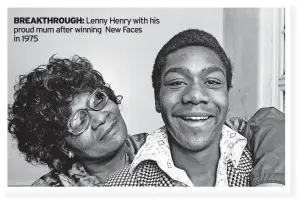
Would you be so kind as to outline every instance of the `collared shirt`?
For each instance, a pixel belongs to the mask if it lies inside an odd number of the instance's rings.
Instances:
[[[187,175],[185,171],[176,167],[173,162],[168,141],[168,137],[165,125],[164,127],[161,128],[148,135],[146,142],[140,149],[132,163],[129,171],[131,174],[134,170],[141,162],[149,160],[155,161],[161,170],[162,170],[170,177],[174,180],[177,181],[177,185],[181,185],[194,186],[190,179]],[[216,186],[228,186],[228,177],[227,173],[228,165],[227,165],[229,160],[232,161],[234,168],[237,168],[242,154],[247,142],[246,138],[245,138],[235,131],[224,125],[222,129],[222,134],[220,142],[220,156],[218,164],[216,179]]]
[[[243,186],[238,183],[250,174],[250,185],[253,186],[263,183],[279,183],[284,184],[285,179],[284,156],[284,114],[273,108],[263,108],[254,115],[247,124],[247,119],[239,118],[232,118],[226,123],[233,128],[247,137],[249,149],[254,153],[255,165],[251,172],[251,168],[250,163],[252,163],[250,153],[246,147],[238,168],[233,168],[233,163],[229,160],[228,167],[228,180],[230,186]],[[58,172],[55,173],[51,172],[39,179],[33,186],[63,186],[60,180],[57,176],[57,174],[62,174]],[[136,139],[129,140],[133,142],[129,147],[133,150],[129,156],[132,160],[140,147],[144,144],[147,134],[143,134],[140,136],[138,134],[131,136]],[[115,180],[120,181],[123,177],[115,175]],[[82,173],[84,174],[76,174],[83,177],[89,177],[90,175]],[[117,186],[112,181],[110,186]],[[145,172],[142,168],[143,173],[139,175],[144,176]],[[121,187],[122,183],[119,182],[116,184]],[[89,179],[80,179],[83,181],[87,181]],[[154,174],[149,174],[152,179]],[[92,184],[94,182],[88,182],[88,184]],[[150,184],[149,180],[146,184]],[[163,185],[167,187],[171,185]],[[124,174],[124,171],[119,172]],[[63,181],[64,176],[61,177]],[[143,182],[137,182],[140,184]]]

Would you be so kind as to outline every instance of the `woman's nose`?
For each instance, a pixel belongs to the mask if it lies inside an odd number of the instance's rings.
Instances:
[[[93,130],[95,130],[101,125],[105,124],[106,121],[109,114],[108,112],[102,111],[89,111],[89,112],[91,119],[91,126]]]

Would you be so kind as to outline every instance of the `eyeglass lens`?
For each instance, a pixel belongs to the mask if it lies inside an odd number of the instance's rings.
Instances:
[[[71,132],[78,135],[84,131],[90,122],[90,118],[87,110],[80,110],[76,111],[70,120],[69,125]],[[88,103],[90,108],[94,110],[98,110],[102,109],[105,105],[107,101],[108,97],[102,92],[100,90],[96,90],[96,91],[92,93],[88,99]]]
[[[99,110],[105,106],[107,100],[107,96],[102,92],[99,90],[98,90],[94,92],[91,96],[89,100],[89,107],[95,110]]]
[[[69,125],[72,131],[76,133],[79,133],[83,131],[89,123],[89,121],[88,112],[85,110],[78,110],[73,116],[71,120],[70,121]]]

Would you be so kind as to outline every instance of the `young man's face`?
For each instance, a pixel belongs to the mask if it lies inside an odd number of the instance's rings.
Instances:
[[[227,115],[228,107],[228,93],[225,68],[217,54],[208,48],[197,46],[190,46],[176,51],[168,55],[166,64],[161,75],[161,86],[159,96],[159,100],[156,100],[156,110],[160,112],[168,130],[174,139],[183,147],[190,150],[198,151],[207,147],[216,139],[220,136],[223,125]]]

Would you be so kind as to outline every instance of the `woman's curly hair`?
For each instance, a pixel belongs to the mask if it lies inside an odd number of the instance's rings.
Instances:
[[[30,163],[34,162],[43,164],[47,164],[50,168],[65,172],[70,169],[76,158],[70,160],[62,150],[66,147],[64,137],[69,134],[67,130],[67,122],[70,115],[70,103],[75,95],[86,92],[91,92],[99,87],[106,92],[110,100],[119,105],[123,96],[116,96],[111,88],[104,80],[102,76],[98,71],[94,70],[91,63],[85,58],[80,57],[76,55],[69,59],[54,58],[54,54],[49,60],[48,65],[41,65],[28,74],[19,76],[19,81],[14,87],[15,91],[14,96],[14,103],[8,106],[8,130],[17,141],[19,150],[25,154],[25,160]]]

